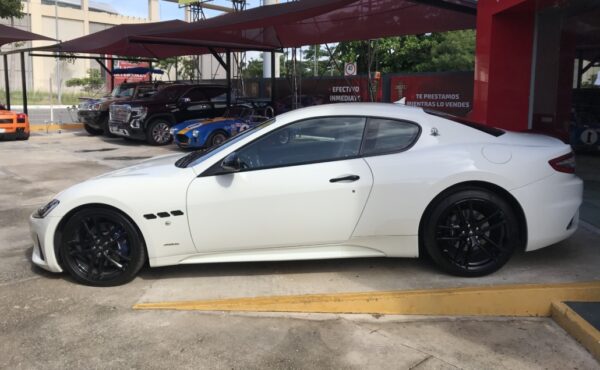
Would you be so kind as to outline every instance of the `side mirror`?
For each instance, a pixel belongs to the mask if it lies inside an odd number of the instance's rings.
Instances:
[[[179,103],[182,105],[187,105],[191,103],[191,99],[188,97],[183,97],[179,99]]]
[[[230,173],[237,172],[241,171],[241,163],[240,158],[239,158],[237,153],[233,153],[229,154],[222,162],[220,166],[222,169]]]

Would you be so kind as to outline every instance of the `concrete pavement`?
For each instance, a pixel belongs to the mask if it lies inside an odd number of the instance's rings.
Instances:
[[[515,256],[503,270],[483,279],[460,279],[442,274],[425,261],[402,259],[374,259],[199,265],[146,269],[131,283],[121,287],[100,289],[76,285],[65,275],[50,274],[32,266],[30,261],[31,247],[26,221],[29,214],[55,193],[76,182],[148,157],[178,151],[175,147],[152,147],[129,141],[88,136],[82,132],[32,136],[29,142],[0,142],[0,311],[0,368],[22,369],[41,368],[168,368],[253,369],[278,368],[301,369],[339,368],[408,369],[502,368],[511,369],[591,369],[600,368],[592,356],[549,319],[517,319],[374,316],[369,315],[239,314],[130,310],[135,303],[160,299],[219,298],[263,295],[413,289],[424,287],[451,287],[500,283],[584,281],[600,279],[599,236],[593,228],[582,228],[571,240],[537,252]]]

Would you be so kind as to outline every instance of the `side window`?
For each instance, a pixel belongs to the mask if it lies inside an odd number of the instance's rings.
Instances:
[[[360,151],[360,147],[366,119],[359,117],[325,117],[305,120],[294,123],[278,129],[262,137],[241,150],[238,154],[244,169],[254,169],[293,165],[343,159],[358,156]]]
[[[197,102],[207,100],[206,96],[202,90],[203,89],[197,88],[193,88],[187,92],[182,96],[185,98],[189,98],[191,102]]]
[[[416,124],[408,122],[379,118],[369,118],[367,124],[365,141],[363,151],[363,155],[373,155],[401,151],[411,146],[418,137],[420,129]]]

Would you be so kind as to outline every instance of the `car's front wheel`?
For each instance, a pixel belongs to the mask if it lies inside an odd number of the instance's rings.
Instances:
[[[490,191],[480,188],[464,188],[450,193],[435,203],[424,221],[423,240],[426,251],[435,263],[444,270],[454,275],[471,277],[489,274],[501,268],[509,259],[519,244],[519,225],[515,212],[509,203],[502,197]]]
[[[101,286],[114,286],[123,284],[132,280],[142,267],[146,259],[146,251],[143,239],[134,223],[116,210],[99,207],[90,207],[78,211],[69,218],[64,227],[59,248],[63,267],[77,281],[86,285]]]
[[[147,132],[147,142],[152,145],[164,145],[169,144],[172,140],[172,136],[170,133],[170,122],[164,119],[159,118],[153,121],[148,125]]]

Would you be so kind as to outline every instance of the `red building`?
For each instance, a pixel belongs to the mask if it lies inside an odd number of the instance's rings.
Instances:
[[[491,125],[519,131],[530,130],[543,132],[566,137],[573,117],[572,110],[592,110],[591,114],[600,118],[600,89],[591,89],[587,92],[580,88],[582,74],[600,61],[600,0],[479,0],[477,7],[477,34],[473,108],[469,118]],[[586,98],[586,104],[578,104]]]

